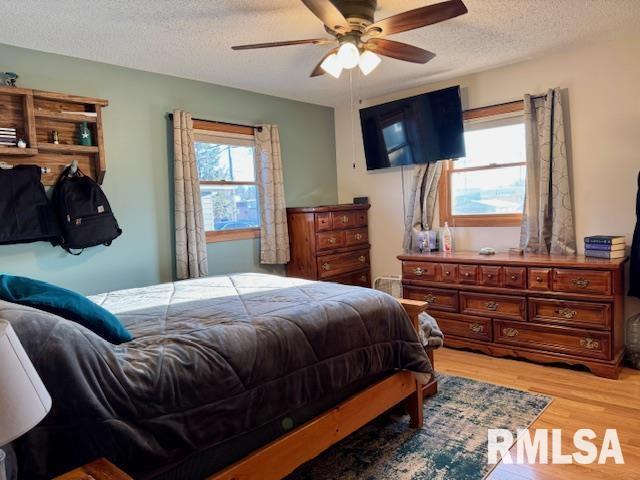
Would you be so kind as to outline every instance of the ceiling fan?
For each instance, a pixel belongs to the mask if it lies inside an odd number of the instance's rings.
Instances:
[[[407,44],[382,38],[386,36],[419,28],[444,21],[467,13],[467,9],[462,0],[450,0],[407,11],[375,22],[374,13],[377,7],[377,0],[300,0],[310,11],[324,23],[325,30],[335,38],[320,38],[233,46],[232,50],[244,50],[306,44],[323,45],[335,45],[321,59],[312,72],[311,78],[328,73],[338,79],[343,69],[359,67],[366,76],[381,63],[380,55],[414,63],[424,64],[435,57],[435,53]]]

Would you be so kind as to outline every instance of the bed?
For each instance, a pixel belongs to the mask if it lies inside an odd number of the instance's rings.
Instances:
[[[0,316],[10,321],[53,398],[53,408],[43,422],[14,444],[22,478],[49,478],[100,457],[106,457],[135,478],[251,478],[250,472],[265,467],[265,458],[272,461],[301,443],[300,432],[311,432],[308,427],[324,418],[327,426],[337,422],[345,427],[299,455],[301,463],[318,448],[324,448],[406,397],[418,402],[419,384],[427,382],[433,369],[406,311],[390,296],[370,289],[259,274],[235,274],[107,293],[90,298],[117,315],[135,338],[132,342],[114,346],[77,324],[40,311],[0,301]],[[255,478],[279,477],[289,472],[275,465],[273,472]],[[420,421],[417,406],[414,423]]]

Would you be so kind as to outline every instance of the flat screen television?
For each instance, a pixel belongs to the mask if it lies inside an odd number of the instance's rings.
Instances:
[[[402,165],[432,163],[439,160],[464,157],[465,153],[462,106],[459,85],[367,108],[361,109],[360,114],[367,170],[373,170]]]

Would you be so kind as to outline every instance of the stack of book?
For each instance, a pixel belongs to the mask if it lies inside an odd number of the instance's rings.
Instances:
[[[609,259],[621,258],[625,256],[625,237],[621,236],[616,236],[599,235],[593,236],[585,237],[585,256]]]
[[[17,133],[15,128],[4,128],[0,127],[0,146],[16,146],[17,142]]]

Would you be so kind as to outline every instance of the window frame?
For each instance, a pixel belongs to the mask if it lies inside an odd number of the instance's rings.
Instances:
[[[514,214],[492,214],[470,215],[453,215],[451,211],[452,204],[451,197],[451,177],[454,170],[453,160],[443,161],[442,172],[439,183],[439,217],[441,227],[446,221],[450,226],[465,227],[503,227],[520,226],[522,221],[522,213]],[[463,112],[463,121],[467,121],[484,119],[489,120],[494,117],[520,113],[524,112],[524,101],[518,101],[502,104],[467,110]],[[522,166],[525,161],[506,164],[487,165],[483,166],[458,169],[455,171],[471,171],[495,169],[513,166]]]
[[[236,125],[212,121],[198,120],[193,119],[194,137],[194,143],[197,141],[206,140],[207,135],[214,137],[224,137],[241,139],[246,140],[250,137],[255,138],[254,129],[248,126]],[[261,232],[261,227],[251,227],[217,231],[213,230],[205,232],[207,243],[213,243],[238,240],[260,238]],[[252,185],[258,187],[257,179],[252,182],[242,181],[230,181],[222,180],[218,181],[204,180],[199,181],[200,185],[216,185],[225,186]]]

